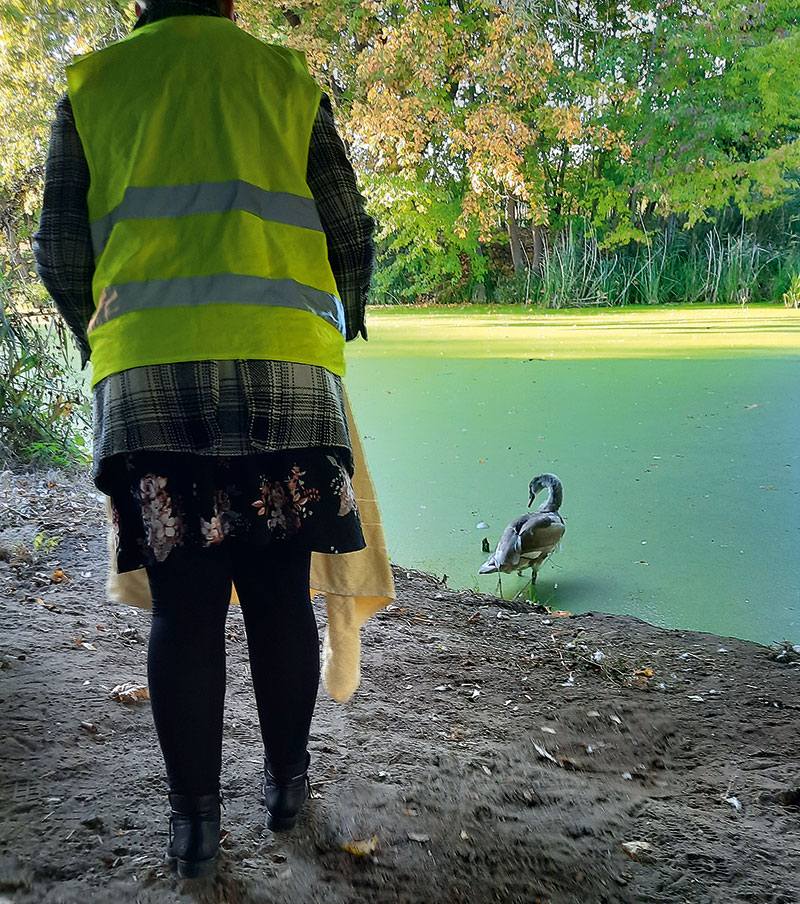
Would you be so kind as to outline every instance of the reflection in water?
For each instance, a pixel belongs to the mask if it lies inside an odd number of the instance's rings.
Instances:
[[[478,576],[484,537],[493,549],[510,517],[526,512],[528,482],[535,473],[552,470],[564,480],[563,514],[567,527],[563,547],[542,568],[537,583],[538,600],[558,609],[628,613],[662,625],[734,635],[767,643],[785,638],[800,642],[800,419],[796,392],[799,357],[753,357],[704,360],[591,359],[563,361],[370,357],[357,351],[351,357],[347,383],[382,504],[391,556],[396,563],[449,576],[449,585],[495,592],[496,576]],[[529,586],[528,578],[509,575],[502,580],[506,597]]]

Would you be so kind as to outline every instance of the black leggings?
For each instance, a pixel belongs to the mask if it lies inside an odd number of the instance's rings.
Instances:
[[[215,793],[219,788],[226,672],[225,624],[233,580],[242,606],[261,732],[270,769],[280,779],[294,776],[305,770],[308,735],[319,682],[319,638],[309,595],[310,552],[287,542],[260,548],[228,541],[209,549],[175,548],[165,562],[147,567],[153,602],[152,625],[149,644],[148,675],[153,716],[172,792],[189,795]]]

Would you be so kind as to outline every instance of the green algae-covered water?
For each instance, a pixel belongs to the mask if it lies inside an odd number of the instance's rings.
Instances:
[[[493,549],[507,521],[526,510],[528,481],[538,472],[553,471],[564,481],[566,532],[562,548],[541,571],[537,584],[538,599],[557,609],[629,613],[664,626],[710,631],[768,643],[786,638],[800,643],[800,312],[781,308],[688,308],[577,312],[379,310],[370,314],[370,343],[351,343],[347,384],[381,502],[392,561],[447,576],[449,586],[495,591],[497,576],[477,576],[485,536]],[[503,576],[503,594],[508,597],[528,588],[527,578]]]

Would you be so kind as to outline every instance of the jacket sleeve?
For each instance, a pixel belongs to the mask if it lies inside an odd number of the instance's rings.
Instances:
[[[88,214],[87,199],[90,178],[87,160],[76,128],[70,100],[66,96],[58,103],[52,129],[46,166],[43,205],[39,226],[33,240],[33,249],[39,275],[64,319],[76,338],[85,364],[91,353],[86,330],[94,309],[92,290],[94,260]]]
[[[346,324],[346,340],[352,340],[360,334],[366,339],[365,308],[374,263],[373,220],[365,211],[364,202],[356,183],[355,175],[335,126],[330,101],[324,94],[312,129],[307,170],[307,181],[317,206],[327,241],[329,260],[344,308]]]

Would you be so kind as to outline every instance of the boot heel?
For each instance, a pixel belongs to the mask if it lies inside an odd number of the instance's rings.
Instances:
[[[188,879],[209,877],[215,874],[220,835],[220,811],[221,795],[217,793],[207,795],[169,795],[171,810],[167,856],[176,866],[179,877]]]
[[[301,773],[285,780],[278,780],[266,764],[263,792],[266,809],[266,827],[273,831],[289,831],[295,826],[299,812],[312,794],[311,786],[307,775],[307,771],[310,758],[306,757],[306,769]]]

